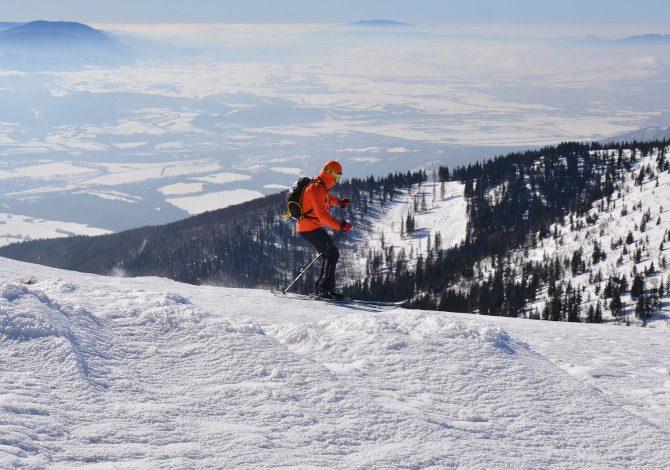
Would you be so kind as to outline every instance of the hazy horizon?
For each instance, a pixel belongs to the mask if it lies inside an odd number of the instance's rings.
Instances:
[[[136,24],[89,21],[85,9],[78,18],[69,18],[115,33],[118,44],[106,55],[32,43],[16,50],[0,41],[0,206],[15,221],[33,218],[89,225],[95,229],[113,230],[172,221],[288,188],[299,174],[313,175],[327,159],[336,158],[343,163],[347,177],[459,165],[505,153],[569,141],[601,140],[648,127],[670,127],[669,38],[626,42],[616,40],[657,30],[634,30],[641,25],[601,24],[598,29],[575,24],[572,32],[558,25],[524,27],[517,25],[364,27],[331,23],[273,24]],[[417,23],[413,19],[383,11],[373,17],[358,10],[352,20],[380,18]],[[49,9],[35,8],[30,19],[45,19]],[[22,233],[14,223],[3,225],[7,233]],[[118,7],[139,22],[131,7]],[[596,39],[609,29],[612,40]]]
[[[503,3],[495,0],[441,0],[415,0],[411,2],[400,0],[340,0],[336,2],[315,2],[308,0],[248,0],[244,2],[229,0],[199,0],[189,3],[187,9],[180,0],[145,0],[138,2],[127,0],[102,0],[94,2],[83,0],[62,0],[56,3],[42,0],[4,0],[3,5],[3,21],[25,21],[38,17],[49,20],[72,20],[84,22],[109,23],[141,22],[162,23],[176,22],[181,23],[346,23],[366,19],[384,18],[422,25],[496,24],[501,25],[583,25],[591,27],[600,25],[642,26],[648,29],[661,28],[668,31],[666,18],[670,17],[670,4],[661,0],[642,0],[633,3],[622,0],[571,0],[549,3],[530,0],[511,0]]]

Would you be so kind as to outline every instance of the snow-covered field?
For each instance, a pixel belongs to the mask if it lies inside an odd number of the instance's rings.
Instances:
[[[263,468],[566,468],[666,468],[670,457],[670,344],[666,330],[532,321],[424,311],[381,311],[274,297],[267,291],[190,286],[158,278],[110,278],[56,270],[0,258],[0,417],[0,468],[100,469]]]
[[[105,234],[110,232],[106,230],[75,223],[58,221],[53,221],[13,214],[0,213],[0,246],[16,242],[21,242],[34,239],[64,237],[74,235],[90,235],[92,236]]]
[[[222,166],[209,158],[189,161],[142,163],[122,163],[44,162],[35,165],[21,166],[10,171],[0,170],[0,182],[11,188],[20,181],[23,189],[16,191],[0,191],[0,199],[6,196],[22,203],[18,208],[3,201],[6,214],[0,213],[0,245],[39,238],[53,238],[74,235],[96,235],[113,232],[107,228],[90,223],[79,223],[71,220],[89,220],[82,214],[94,207],[98,215],[105,212],[106,208],[113,206],[126,217],[108,217],[96,221],[114,225],[113,219],[123,219],[135,215],[123,206],[134,205],[141,212],[147,204],[152,212],[166,211],[165,203],[169,205],[168,209],[180,209],[178,218],[245,202],[263,196],[261,191],[232,187],[221,192],[215,189],[250,179],[249,175],[219,171]],[[133,184],[142,186],[155,184],[159,197],[133,194],[138,189],[129,189]],[[88,204],[70,202],[63,204],[63,194],[79,200],[88,201]],[[32,203],[38,206],[41,217],[30,216]],[[165,185],[161,183],[175,181],[180,179],[184,181]],[[143,220],[136,225],[146,225],[148,220]],[[93,196],[97,199],[93,203],[88,196]],[[120,192],[113,188],[124,188]],[[73,211],[69,206],[78,208]]]
[[[251,200],[264,197],[261,192],[253,190],[237,189],[237,190],[213,192],[201,195],[183,197],[167,198],[167,202],[180,208],[192,215],[198,214],[205,211],[214,210],[232,205],[240,204]]]

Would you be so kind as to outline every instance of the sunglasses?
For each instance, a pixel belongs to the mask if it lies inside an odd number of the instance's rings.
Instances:
[[[342,173],[336,173],[331,169],[327,166],[324,167],[324,168],[327,173],[334,177],[336,182],[340,182],[339,181],[342,175]]]

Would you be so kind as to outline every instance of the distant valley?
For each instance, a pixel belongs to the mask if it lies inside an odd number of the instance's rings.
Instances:
[[[307,25],[288,29],[273,25],[147,27],[38,21],[0,24],[0,215],[0,243],[76,233],[89,234],[167,223],[278,192],[290,186],[299,175],[314,175],[328,158],[342,162],[347,178],[453,166],[564,141],[651,138],[663,138],[661,134],[639,129],[668,129],[670,103],[665,103],[665,77],[670,67],[665,42],[653,35],[654,45],[613,46],[614,40],[501,38],[482,35],[464,37],[441,29],[389,20],[363,20],[356,25]]]

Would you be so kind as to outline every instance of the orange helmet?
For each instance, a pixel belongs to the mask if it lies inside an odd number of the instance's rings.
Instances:
[[[329,189],[335,185],[339,180],[342,174],[342,168],[341,164],[334,160],[331,160],[326,163],[322,169],[319,176],[326,186]]]

